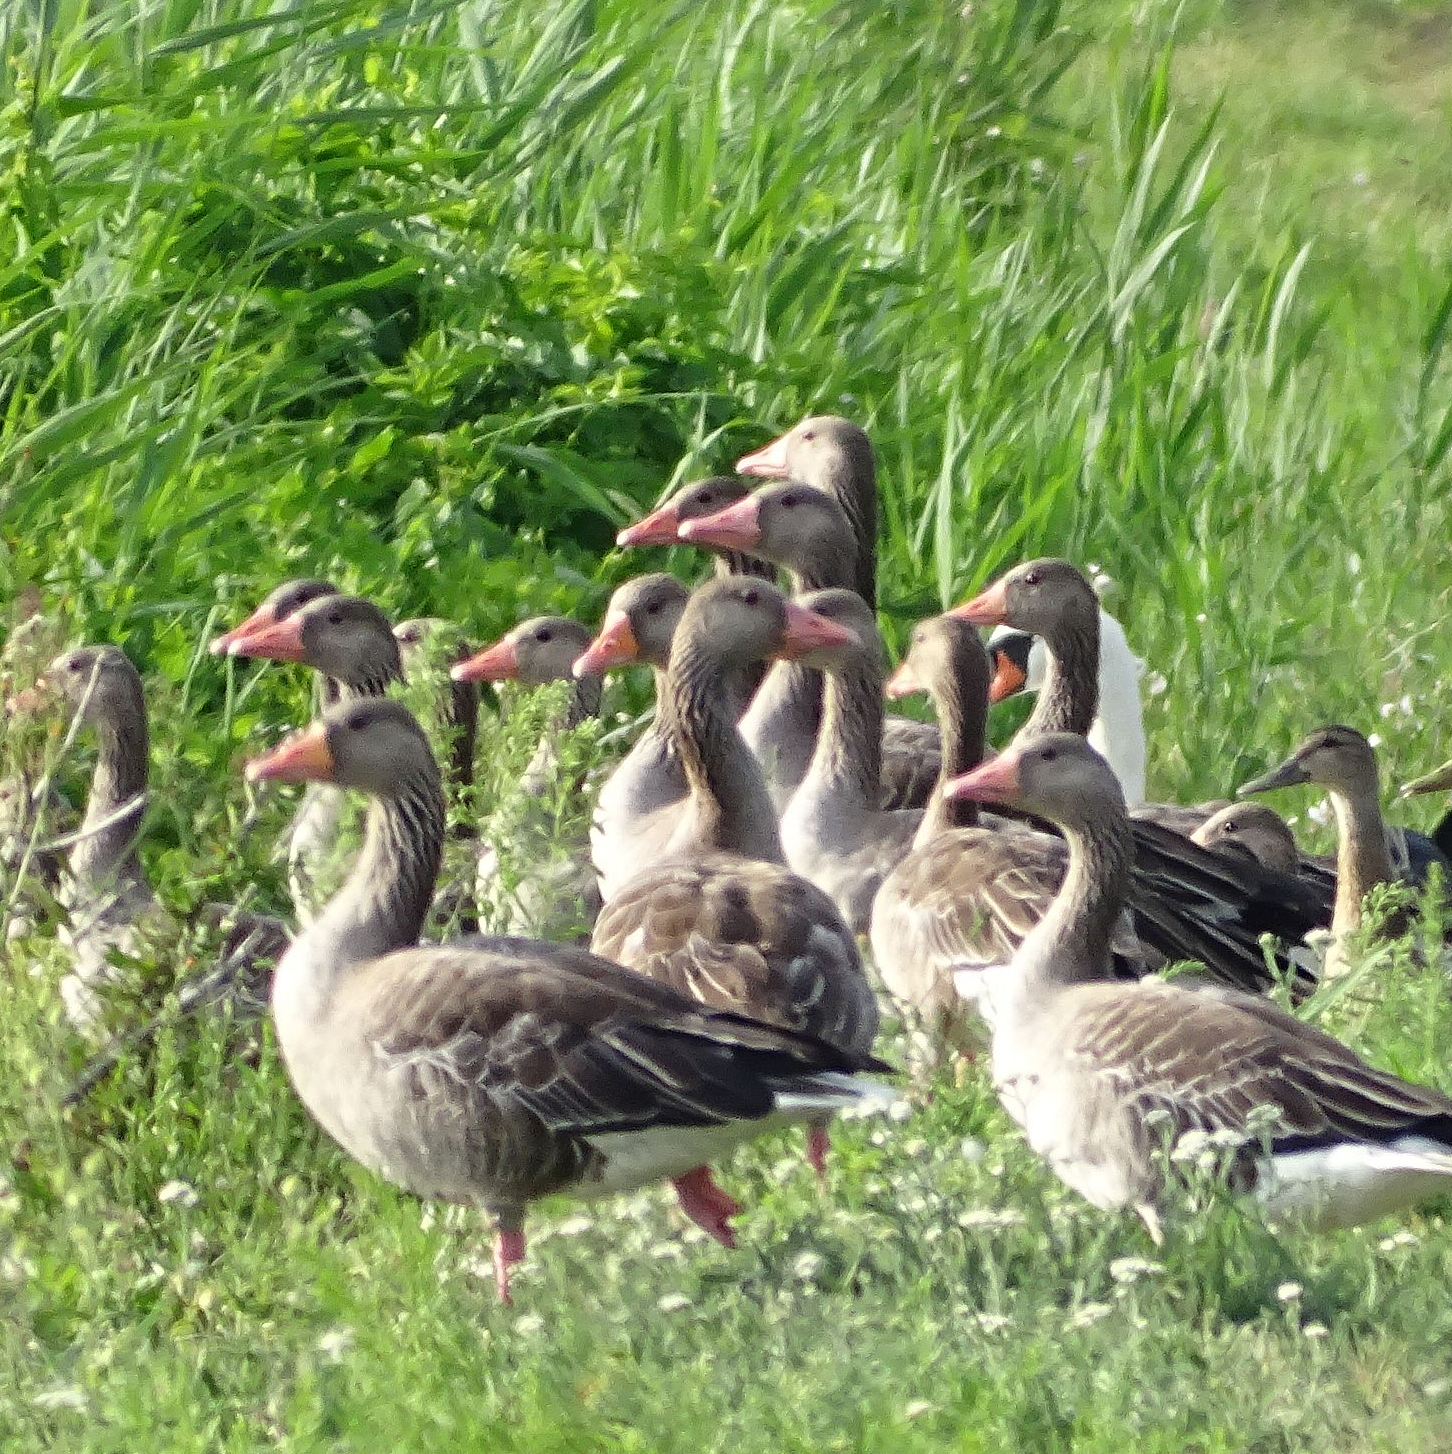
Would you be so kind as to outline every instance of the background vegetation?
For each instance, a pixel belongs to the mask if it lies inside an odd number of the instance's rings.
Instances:
[[[611,584],[650,561],[605,554],[617,527],[681,479],[718,469],[806,411],[845,411],[870,426],[883,463],[885,622],[896,631],[1020,557],[1049,550],[1102,566],[1150,678],[1152,790],[1164,795],[1219,793],[1327,719],[1375,728],[1399,773],[1447,757],[1450,313],[1452,23],[1434,0],[1140,0],[792,0],[371,3],[367,0],[45,0],[0,14],[0,590],[35,586],[61,637],[117,640],[147,673],[160,723],[147,859],[172,903],[276,884],[263,852],[280,803],[238,853],[237,757],[307,710],[292,672],[227,673],[199,644],[284,575],[329,574],[400,614],[448,614],[482,640],[535,610],[598,611]],[[32,945],[8,963],[0,1118],[16,1158],[0,1189],[0,1436],[13,1449],[494,1448],[1441,1449],[1448,1443],[1451,1256],[1443,1217],[1341,1238],[1274,1241],[1230,1211],[1208,1211],[1146,1272],[1142,1236],[1079,1210],[1015,1146],[973,1078],[896,1129],[848,1131],[830,1199],[771,1146],[731,1174],[759,1202],[734,1259],[693,1242],[655,1196],[589,1218],[544,1217],[515,1318],[493,1308],[474,1222],[421,1209],[340,1162],[297,1110],[269,1048],[253,1063],[222,1033],[168,1043],[154,1072],[125,1075],[79,1125],[62,1125],[52,1099],[77,1051],[54,1012],[55,957]],[[1449,1087],[1444,983],[1399,961],[1378,1004],[1330,1012],[1376,1060]]]

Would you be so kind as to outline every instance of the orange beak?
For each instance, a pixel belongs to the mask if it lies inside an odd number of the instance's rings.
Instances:
[[[755,497],[748,496],[714,515],[687,521],[680,525],[677,536],[680,540],[702,545],[730,549],[749,549],[759,544],[761,537],[759,502]]]
[[[242,628],[235,628],[225,649],[228,655],[283,662],[302,662],[305,658],[301,618],[295,615],[266,625],[247,634],[242,633]]]
[[[740,458],[735,465],[737,473],[752,476],[777,479],[788,478],[786,435],[782,435],[759,450]]]
[[[639,647],[629,615],[623,611],[611,611],[607,615],[597,636],[572,666],[572,674],[577,678],[602,675],[609,669],[639,660]]]
[[[615,540],[620,547],[631,547],[653,545],[667,545],[675,543],[680,522],[677,507],[669,501],[638,521],[620,530]]]
[[[292,735],[272,751],[247,763],[245,770],[246,781],[253,783],[266,780],[292,783],[312,781],[330,781],[334,773],[334,759],[328,742],[325,724],[317,722]]]
[[[208,646],[208,651],[214,655],[223,655],[232,654],[231,649],[232,644],[251,634],[276,623],[277,619],[274,607],[263,605],[256,610],[241,623],[213,639]]]
[[[1008,611],[1005,583],[1001,580],[991,585],[965,603],[950,610],[947,615],[979,626],[1003,624],[1006,620]]]
[[[1018,753],[1011,750],[950,781],[943,788],[944,796],[949,799],[966,799],[988,803],[1011,804],[1017,800],[1019,788]]]
[[[459,682],[482,681],[492,682],[517,679],[521,667],[514,643],[506,637],[453,666],[450,672],[451,679]]]
[[[846,627],[794,602],[786,602],[787,625],[779,647],[773,656],[781,660],[796,660],[822,650],[831,650],[862,644],[856,634]]]
[[[1027,674],[1007,652],[995,650],[993,654],[995,669],[989,690],[989,703],[997,703],[1019,693],[1027,682]]]
[[[918,679],[909,661],[905,659],[887,679],[884,685],[884,696],[889,700],[897,700],[926,690],[926,686]]]

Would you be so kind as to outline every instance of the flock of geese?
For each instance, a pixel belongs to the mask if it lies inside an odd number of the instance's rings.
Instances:
[[[1263,803],[1147,804],[1135,656],[1083,573],[1062,559],[1031,560],[913,632],[905,659],[890,673],[875,616],[876,470],[868,435],[845,418],[809,418],[723,475],[688,486],[619,536],[621,546],[693,544],[714,554],[714,577],[693,588],[657,572],[619,587],[597,633],[563,617],[535,617],[476,654],[441,621],[390,622],[376,606],[316,580],[287,582],[210,646],[217,654],[307,665],[321,680],[318,720],[246,764],[248,781],[307,784],[286,844],[297,925],[214,906],[227,935],[219,969],[178,989],[184,1010],[229,992],[269,1003],[287,1072],[311,1116],[357,1160],[417,1195],[476,1205],[493,1218],[498,1294],[507,1301],[530,1202],[560,1192],[596,1197],[668,1178],[687,1216],[728,1246],[738,1205],[710,1170],[738,1144],[780,1125],[802,1125],[812,1166],[825,1173],[830,1118],[898,1100],[874,1048],[884,1007],[915,1027],[915,1053],[969,1056],[984,1046],[1003,1108],[1060,1178],[1099,1209],[1134,1208],[1158,1239],[1176,1142],[1196,1132],[1224,1150],[1221,1172],[1279,1217],[1350,1226],[1452,1188],[1452,1099],[1375,1067],[1268,995],[1279,986],[1297,998],[1345,967],[1371,889],[1447,867],[1448,823],[1430,840],[1384,823],[1372,746],[1350,726],[1321,728],[1240,796],[1314,782],[1330,794],[1340,834],[1335,865],[1303,854],[1285,822]],[[73,961],[59,992],[76,1027],[94,1032],[135,933],[162,914],[137,853],[151,752],[141,678],[120,649],[94,645],[66,652],[10,708],[33,713],[58,700],[99,743],[88,806],[59,864],[24,827],[37,795],[10,789],[4,803],[9,882],[50,880]],[[599,711],[603,675],[637,662],[655,673],[656,713],[600,787],[586,843],[548,863],[509,897],[504,936],[470,933],[500,874],[499,856],[448,803],[472,779],[480,682],[569,683],[566,716],[544,734],[521,788],[540,808],[519,830],[546,834],[561,736]],[[989,704],[1023,689],[1038,694],[1027,724],[996,757],[984,747]],[[362,842],[342,883],[326,883],[347,792],[368,802]],[[434,741],[391,692],[407,676],[432,688]],[[884,714],[884,700],[929,696],[938,725]],[[1452,763],[1407,790],[1452,788]],[[438,888],[446,850],[472,865]]]

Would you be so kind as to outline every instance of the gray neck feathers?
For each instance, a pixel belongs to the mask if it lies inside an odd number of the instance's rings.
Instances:
[[[145,806],[149,760],[149,736],[145,705],[138,679],[133,692],[117,711],[100,716],[96,723],[99,750],[79,839],[72,848],[69,860],[70,871],[80,893],[102,889],[109,881],[143,881],[137,846]]]
[[[939,834],[952,829],[976,826],[979,821],[979,804],[969,799],[946,799],[942,789],[952,779],[976,767],[983,759],[986,734],[987,704],[987,664],[985,659],[971,673],[966,663],[954,662],[954,670],[929,684],[939,724],[942,754],[939,778],[914,841],[916,846],[922,846]],[[979,658],[983,658],[982,648],[974,642]]]
[[[1019,734],[1023,740],[1040,733],[1067,732],[1087,737],[1098,710],[1099,646],[1098,617],[1096,608],[1082,621],[1067,617],[1051,637],[1045,638],[1046,658],[1045,679],[1033,711]]]

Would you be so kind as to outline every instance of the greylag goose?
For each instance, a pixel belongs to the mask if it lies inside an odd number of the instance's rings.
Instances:
[[[329,781],[370,798],[364,848],[347,883],[285,953],[274,978],[273,1013],[282,1057],[299,1097],[318,1123],[356,1160],[418,1196],[480,1206],[495,1223],[495,1280],[501,1300],[510,1302],[510,1271],[525,1253],[523,1218],[528,1203],[556,1192],[598,1197],[671,1178],[687,1215],[728,1246],[735,1203],[714,1182],[707,1167],[744,1141],[774,1127],[882,1098],[885,1088],[859,1074],[886,1068],[871,1057],[701,1004],[578,948],[503,936],[420,948],[416,942],[433,892],[444,836],[444,803],[438,766],[417,723],[399,702],[350,700],[247,767],[250,781]]]
[[[512,682],[531,689],[565,681],[571,685],[563,714],[545,729],[525,769],[503,820],[495,810],[493,839],[479,859],[478,893],[487,920],[498,929],[550,938],[586,938],[602,901],[590,861],[587,818],[566,822],[567,811],[583,786],[583,778],[564,782],[560,737],[599,715],[602,682],[598,675],[572,677],[572,665],[591,643],[590,631],[578,622],[557,615],[527,619],[494,643],[451,668],[457,682]]]
[[[973,1038],[966,1009],[970,974],[982,979],[1008,962],[1020,943],[1042,917],[1062,881],[1067,856],[1062,839],[1016,824],[984,825],[973,800],[946,795],[945,786],[979,763],[984,751],[990,664],[976,629],[955,617],[941,616],[920,622],[914,630],[906,657],[885,686],[890,697],[926,691],[932,698],[942,730],[941,781],[927,808],[912,849],[885,879],[872,908],[870,936],[874,960],[886,989],[926,1028],[934,1044],[967,1051]],[[1142,947],[1127,916],[1122,916],[1113,935],[1117,975],[1134,978],[1161,964]]]
[[[683,486],[663,504],[644,517],[619,531],[615,540],[620,547],[669,546],[677,543],[680,526],[687,521],[712,515],[746,497],[750,488],[733,476],[714,476]],[[775,571],[772,565],[756,557],[734,549],[724,547],[713,551],[717,576],[749,575],[774,581]]]
[[[1193,841],[1208,849],[1246,853],[1262,864],[1283,873],[1297,873],[1301,864],[1301,853],[1291,830],[1281,816],[1263,804],[1251,803],[1234,803],[1223,806],[1197,827],[1191,835]]]
[[[627,883],[602,911],[592,941],[592,949],[717,1008],[734,1009],[866,1055],[875,1037],[879,1012],[851,934],[827,895],[786,868],[765,781],[728,713],[726,680],[735,669],[764,657],[801,657],[851,644],[846,629],[786,600],[767,582],[728,579],[709,583],[693,593],[675,633],[666,691],[657,709],[673,739],[690,788],[686,808],[657,866]],[[820,1173],[826,1138],[815,1126],[808,1150]]]
[[[1098,707],[1087,736],[1090,743],[1108,760],[1119,778],[1131,809],[1144,800],[1146,749],[1139,681],[1144,665],[1129,646],[1122,624],[1101,606],[1099,616]],[[1047,651],[1040,637],[1001,624],[992,631],[988,643],[993,669],[989,700],[996,703],[1021,692],[1037,693],[1043,687],[1047,669]]]
[[[1365,897],[1376,887],[1403,878],[1396,865],[1379,801],[1379,778],[1374,750],[1364,735],[1348,726],[1332,725],[1311,733],[1281,765],[1246,783],[1237,792],[1242,797],[1307,783],[1323,786],[1330,797],[1338,828],[1336,887],[1331,932],[1323,973],[1330,978],[1349,969],[1349,940],[1362,929]],[[1395,937],[1408,929],[1407,915],[1397,910],[1382,925],[1383,937]]]
[[[1136,893],[1136,925],[1142,939],[1170,962],[1199,961],[1217,978],[1246,989],[1264,986],[1267,977],[1259,937],[1268,933],[1281,942],[1275,954],[1279,968],[1305,982],[1305,971],[1294,965],[1286,948],[1331,919],[1331,900],[1321,875],[1282,875],[1251,860],[1211,853],[1165,825],[1136,816],[1133,827],[1139,883],[1158,887],[1156,893]],[[1099,603],[1091,585],[1078,569],[1065,560],[1039,559],[1014,568],[951,614],[976,625],[1008,624],[1043,638],[1047,654],[1045,679],[1032,712],[1016,740],[1025,741],[1046,731],[1086,734],[1097,709]]]
[[[591,827],[591,853],[603,902],[608,903],[629,880],[658,863],[685,810],[688,788],[684,768],[662,714],[657,712],[620,764],[601,786]],[[583,677],[599,676],[614,668],[636,662],[649,664],[655,673],[657,698],[663,698],[674,632],[690,595],[686,587],[671,575],[656,572],[627,582],[612,593],[600,631],[572,668]],[[726,706],[734,720],[745,699]]]
[[[140,859],[139,840],[149,787],[149,723],[141,678],[125,653],[111,645],[94,645],[65,652],[52,663],[44,679],[47,690],[56,694],[95,734],[99,749],[82,822],[74,836],[60,897],[69,919],[60,936],[73,956],[75,968],[62,979],[60,993],[68,1018],[78,1029],[93,1029],[102,1010],[98,990],[115,979],[114,963],[120,958],[138,958],[148,944],[176,943],[180,928],[157,900]],[[285,943],[286,933],[278,920],[217,905],[203,905],[201,919],[225,933],[219,969],[206,978],[207,998],[216,998],[222,984],[239,984],[255,998],[261,995],[267,971]],[[189,1004],[201,992],[188,987]]]
[[[780,819],[780,833],[787,864],[829,895],[853,933],[867,934],[874,900],[885,877],[910,848],[923,816],[922,809],[883,809],[881,777],[885,652],[872,608],[855,590],[835,589],[811,592],[797,599],[800,605],[845,627],[856,640],[838,652],[824,656],[825,676],[822,719],[810,765]]]
[[[680,527],[680,539],[717,548],[734,543],[789,569],[795,594],[829,588],[854,588],[861,576],[853,564],[860,547],[841,501],[811,486],[789,483],[767,486],[716,515],[687,522]],[[821,720],[823,686],[820,673],[797,663],[781,663],[771,671],[740,722],[743,735],[763,766],[777,811],[782,813],[808,770]],[[931,724],[893,717],[884,722],[882,774],[885,808],[921,807],[927,800],[938,768],[937,732]]]
[[[253,612],[240,623],[215,637],[208,645],[208,651],[215,655],[229,655],[232,643],[285,619],[303,607],[322,597],[340,594],[335,586],[325,580],[314,578],[300,578],[284,582],[271,591]],[[335,688],[327,687],[329,700],[336,696]]]
[[[1069,870],[1051,909],[1019,947],[1006,973],[993,986],[992,1074],[1002,1105],[1065,1184],[1101,1209],[1133,1208],[1159,1241],[1167,1176],[1161,1149],[1192,1132],[1238,1140],[1230,1165],[1233,1186],[1255,1192],[1270,1214],[1328,1228],[1372,1220],[1452,1188],[1452,1098],[1372,1067],[1338,1041],[1265,999],[1225,991],[1211,996],[1154,978],[1128,984],[1109,982],[1110,935],[1121,914],[1135,854],[1121,789],[1112,770],[1079,735],[1055,733],[1030,738],[948,786],[949,795],[1011,805],[1057,823],[1069,844]]]

